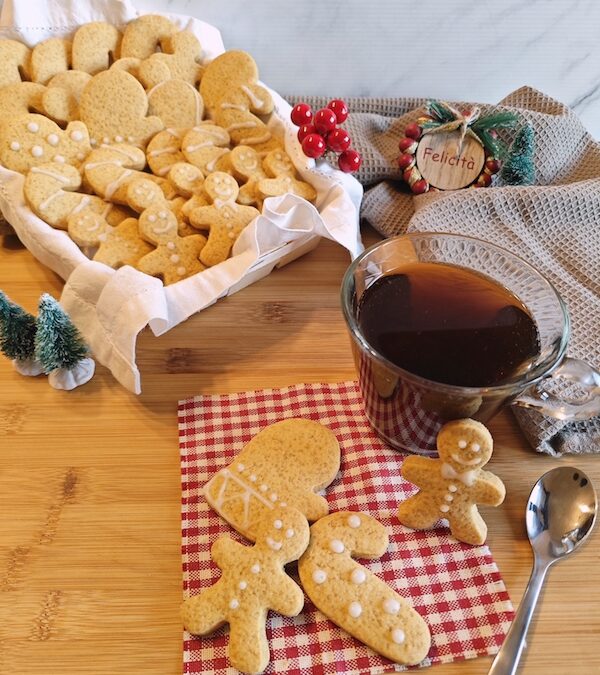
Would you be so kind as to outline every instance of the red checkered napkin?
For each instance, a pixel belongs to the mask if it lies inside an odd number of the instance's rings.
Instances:
[[[288,417],[306,417],[328,426],[336,435],[342,448],[341,472],[325,493],[332,511],[349,509],[369,512],[386,526],[390,535],[390,547],[382,559],[360,561],[410,602],[429,624],[433,644],[424,665],[496,653],[512,620],[513,608],[497,568],[487,546],[473,547],[453,541],[445,527],[421,533],[404,528],[395,518],[397,504],[416,489],[400,477],[400,468],[404,455],[388,448],[374,433],[366,420],[356,382],[335,384],[307,384],[278,389],[217,396],[200,396],[179,402],[179,432],[182,474],[182,551],[185,594],[194,596],[217,581],[221,573],[210,557],[210,546],[219,535],[226,533],[239,541],[243,541],[208,505],[202,495],[203,485],[220,469],[227,466],[248,441],[265,426]],[[299,675],[318,673],[372,674],[404,669],[377,654],[326,619],[307,598],[304,610],[294,619],[270,613],[266,627],[272,656],[266,672]],[[227,657],[228,630],[225,626],[212,635],[199,639],[184,632],[184,673],[232,673]]]

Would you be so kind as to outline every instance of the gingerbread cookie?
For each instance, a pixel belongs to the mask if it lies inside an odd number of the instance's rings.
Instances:
[[[253,207],[240,205],[235,202],[239,191],[238,184],[232,176],[223,172],[213,172],[205,180],[203,186],[204,191],[212,201],[212,205],[198,207],[189,213],[189,221],[192,226],[202,230],[208,230],[208,241],[200,256],[201,261],[208,266],[212,266],[227,259],[233,245],[245,227],[261,213]]]
[[[211,123],[204,123],[189,130],[185,135],[182,141],[181,148],[187,162],[195,165],[202,170],[205,175],[216,170],[216,164],[219,158],[229,151],[229,144],[230,140],[229,135],[222,127]]]
[[[125,142],[144,148],[150,139],[165,126],[157,116],[147,116],[148,108],[148,101],[144,87],[126,70],[112,69],[95,75],[83,90],[79,103],[80,119],[87,125],[91,140],[98,144],[120,143]]]
[[[309,419],[291,418],[267,426],[251,439],[244,447],[230,466],[219,471],[204,487],[205,498],[212,507],[239,532],[254,542],[257,535],[257,524],[263,517],[267,517],[276,507],[289,505],[301,511],[310,522],[316,520],[328,514],[328,502],[316,492],[327,487],[334,479],[340,467],[340,449],[336,436],[326,427]]]
[[[83,71],[93,75],[100,72],[107,70],[112,62],[119,58],[119,48],[121,40],[121,34],[115,26],[106,22],[99,21],[84,24],[77,29],[74,35],[72,45],[72,69]]]
[[[260,209],[262,206],[262,199],[258,192],[258,182],[267,177],[262,167],[260,155],[250,146],[239,145],[231,150],[231,152],[227,155],[232,174],[241,185],[237,201],[241,204],[255,206]]]
[[[98,249],[93,257],[95,261],[103,263],[115,269],[125,265],[136,267],[141,259],[152,252],[154,247],[141,237],[138,228],[138,220],[134,218],[127,218],[116,227],[110,229],[97,217],[85,220],[81,217],[77,223],[77,216],[69,218],[69,232],[73,232],[82,241],[88,236],[87,242],[92,242],[96,231],[97,235]]]
[[[165,199],[161,199],[155,184],[145,179],[137,179],[128,186],[128,200],[131,207],[141,212],[138,225],[140,236],[147,241],[155,245],[156,249],[141,259],[136,265],[139,270],[153,276],[160,277],[165,285],[174,283],[204,270],[204,265],[199,261],[199,256],[206,243],[206,238],[199,234],[181,237],[178,232],[178,220]]]
[[[88,213],[99,214],[111,224],[116,225],[126,217],[126,212],[120,207],[106,202],[97,196],[83,193],[77,191],[81,186],[81,176],[78,170],[70,165],[57,162],[52,162],[31,168],[25,179],[24,186],[24,196],[32,211],[50,225],[59,229],[66,229],[70,215],[79,213],[83,216]]]
[[[430,649],[430,634],[426,623],[407,601],[365,567],[354,561],[352,557],[365,558],[379,558],[385,553],[389,541],[387,531],[383,525],[367,514],[345,511],[328,515],[311,526],[310,544],[300,559],[298,569],[303,588],[316,607],[335,623],[379,653],[397,663],[413,665],[422,661]]]
[[[93,77],[84,71],[68,70],[57,74],[48,82],[42,97],[42,105],[44,113],[60,124],[79,119],[79,101],[84,88]]]
[[[163,47],[164,40],[177,32],[177,26],[164,16],[149,14],[143,15],[128,23],[124,31],[120,51],[121,57],[134,57],[140,59],[146,59]]]
[[[25,174],[32,167],[53,161],[76,165],[80,164],[91,150],[90,141],[86,125],[79,121],[72,122],[63,130],[53,121],[42,115],[32,113],[10,119],[0,128],[0,163],[7,168]]]
[[[193,33],[186,31],[181,31],[165,37],[161,41],[162,51],[152,54],[139,65],[139,78],[147,89],[151,88],[164,81],[170,79],[181,80],[193,86],[197,85],[200,80],[202,69],[200,65],[201,49],[200,43]]]
[[[16,40],[8,39],[2,39],[0,42],[0,87],[12,84],[17,84],[24,80],[31,80],[30,73],[31,50],[24,44]]]
[[[308,545],[309,530],[306,518],[294,508],[275,508],[264,514],[264,518],[257,524],[255,546],[245,546],[225,536],[218,539],[213,545],[211,551],[212,558],[222,571],[221,577],[213,586],[186,600],[182,607],[182,618],[186,630],[196,635],[208,635],[225,623],[229,623],[229,642],[228,653],[231,666],[245,673],[261,673],[267,666],[271,657],[265,631],[268,610],[292,617],[298,615],[304,606],[304,597],[301,589],[285,572],[284,566],[299,558]]]
[[[32,82],[19,82],[19,83],[7,85],[0,87],[0,125],[6,123],[9,119],[26,115],[33,110],[41,113],[44,112],[43,101],[43,97],[46,91],[46,86]]]
[[[63,38],[49,38],[35,45],[31,53],[31,60],[30,65],[32,81],[41,84],[47,84],[49,80],[57,74],[69,70],[71,59],[71,42]]]
[[[200,95],[195,87],[189,83],[179,79],[167,79],[150,88],[147,93],[149,115],[158,116],[166,127],[190,128],[201,123],[204,107]]]
[[[204,194],[203,190],[204,176],[202,172],[197,166],[182,161],[174,163],[170,168],[168,174],[168,179],[173,185],[178,195],[188,199],[195,195]],[[201,205],[207,205],[210,203],[207,196]]]
[[[155,175],[163,177],[167,175],[173,166],[181,162],[185,162],[185,158],[181,150],[181,142],[186,130],[175,128],[167,128],[154,136],[148,144],[146,151],[147,160],[149,168]]]
[[[277,149],[272,151],[265,156],[263,163],[264,171],[272,178],[265,178],[259,181],[257,185],[257,192],[263,198],[278,196],[288,193],[293,193],[309,201],[315,201],[317,194],[315,188],[311,185],[303,181],[299,180],[295,177],[295,169],[291,160],[282,149]]]
[[[505,488],[499,477],[481,468],[492,458],[493,440],[487,428],[479,422],[471,419],[460,419],[446,423],[438,433],[437,440],[438,460],[411,455],[405,459],[402,466],[402,476],[419,488],[418,493],[399,504],[398,517],[403,525],[416,529],[430,529],[439,519],[447,519],[453,536],[460,541],[474,545],[483,545],[487,535],[487,527],[477,508],[477,504],[500,505],[505,498]]]

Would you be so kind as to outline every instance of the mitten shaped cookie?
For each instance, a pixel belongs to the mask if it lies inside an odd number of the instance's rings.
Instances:
[[[32,82],[43,84],[47,84],[50,79],[57,74],[68,70],[71,62],[71,42],[63,38],[54,37],[42,41],[35,45],[32,51],[31,56],[30,69]]]
[[[36,114],[28,114],[10,119],[0,127],[0,163],[7,168],[25,174],[33,167],[50,162],[59,162],[78,165],[85,159],[91,149],[90,141],[86,125],[79,121],[71,122],[64,131],[56,123],[42,115]]]
[[[505,488],[499,477],[481,468],[492,458],[493,440],[487,428],[479,422],[471,419],[462,419],[449,422],[442,427],[437,437],[439,460],[411,455],[405,459],[402,466],[402,477],[420,488],[417,493],[400,504],[398,510],[398,518],[403,525],[416,529],[429,529],[441,518],[448,520],[453,536],[460,541],[474,545],[483,545],[487,535],[487,527],[477,508],[477,504],[497,506],[504,502]]]
[[[315,188],[311,185],[303,181],[299,180],[295,177],[295,169],[291,160],[282,150],[274,150],[265,157],[263,164],[265,171],[272,178],[265,178],[259,181],[257,187],[258,194],[263,198],[278,196],[288,193],[293,193],[309,201],[315,201],[317,194]]]
[[[430,632],[425,622],[409,603],[369,570],[352,558],[379,558],[385,553],[389,540],[387,531],[383,525],[367,514],[344,511],[331,514],[321,519],[311,526],[310,544],[300,560],[298,568],[303,588],[316,607],[335,623],[385,657],[402,664],[416,664],[424,659],[430,649]]]
[[[256,539],[258,522],[279,506],[288,505],[300,510],[310,522],[316,520],[328,514],[327,500],[315,493],[331,484],[340,467],[340,449],[336,436],[326,427],[308,419],[294,418],[281,421],[264,428],[243,448],[232,465],[219,471],[204,487],[204,494],[207,501],[217,512],[239,532],[252,541]]]
[[[212,558],[222,571],[221,577],[213,586],[186,600],[181,608],[185,629],[196,635],[208,635],[225,623],[229,624],[229,658],[231,666],[245,673],[261,673],[270,661],[269,647],[266,636],[266,619],[269,610],[291,617],[299,614],[305,604],[301,588],[285,573],[284,565],[298,559],[308,545],[309,530],[306,518],[294,508],[275,508],[267,513],[256,528],[256,544],[250,548],[225,537],[219,538],[211,548]]]
[[[138,225],[140,236],[147,241],[155,245],[156,249],[139,260],[136,266],[141,271],[153,276],[160,277],[165,285],[179,281],[205,269],[198,257],[206,243],[206,238],[199,234],[183,237],[178,235],[178,220],[165,199],[157,199],[156,185],[146,179],[138,179],[129,186],[128,193],[129,204],[135,211],[141,211]]]
[[[211,206],[200,206],[189,213],[189,220],[191,225],[202,230],[208,230],[208,241],[200,256],[201,261],[208,266],[212,266],[223,261],[228,257],[232,247],[244,228],[261,213],[253,207],[240,205],[236,203],[239,190],[236,180],[231,176],[223,172],[214,172],[207,177],[203,185],[204,191],[213,202]]]
[[[150,139],[164,127],[164,123],[157,116],[148,116],[148,100],[143,86],[126,70],[112,69],[95,74],[83,91],[79,103],[80,118],[89,129],[90,138],[97,144],[105,144],[126,142],[139,147],[145,147]]]

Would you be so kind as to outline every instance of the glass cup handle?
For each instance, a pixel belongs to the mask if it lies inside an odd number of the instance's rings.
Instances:
[[[579,390],[584,392],[583,396],[574,399],[560,398],[546,391],[541,391],[534,385],[530,387],[514,400],[513,404],[528,408],[534,408],[547,415],[558,419],[569,420],[584,420],[600,415],[600,374],[584,361],[566,356],[561,363],[544,381],[551,379],[563,379],[577,384]]]

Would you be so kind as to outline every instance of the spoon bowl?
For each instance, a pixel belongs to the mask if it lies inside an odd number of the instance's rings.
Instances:
[[[582,470],[572,467],[558,467],[544,474],[534,486],[529,497],[526,512],[526,528],[534,555],[534,564],[532,573],[517,613],[503,644],[492,665],[488,675],[515,675],[526,644],[525,639],[546,574],[550,566],[575,551],[591,532],[597,514],[597,497],[591,481]]]

